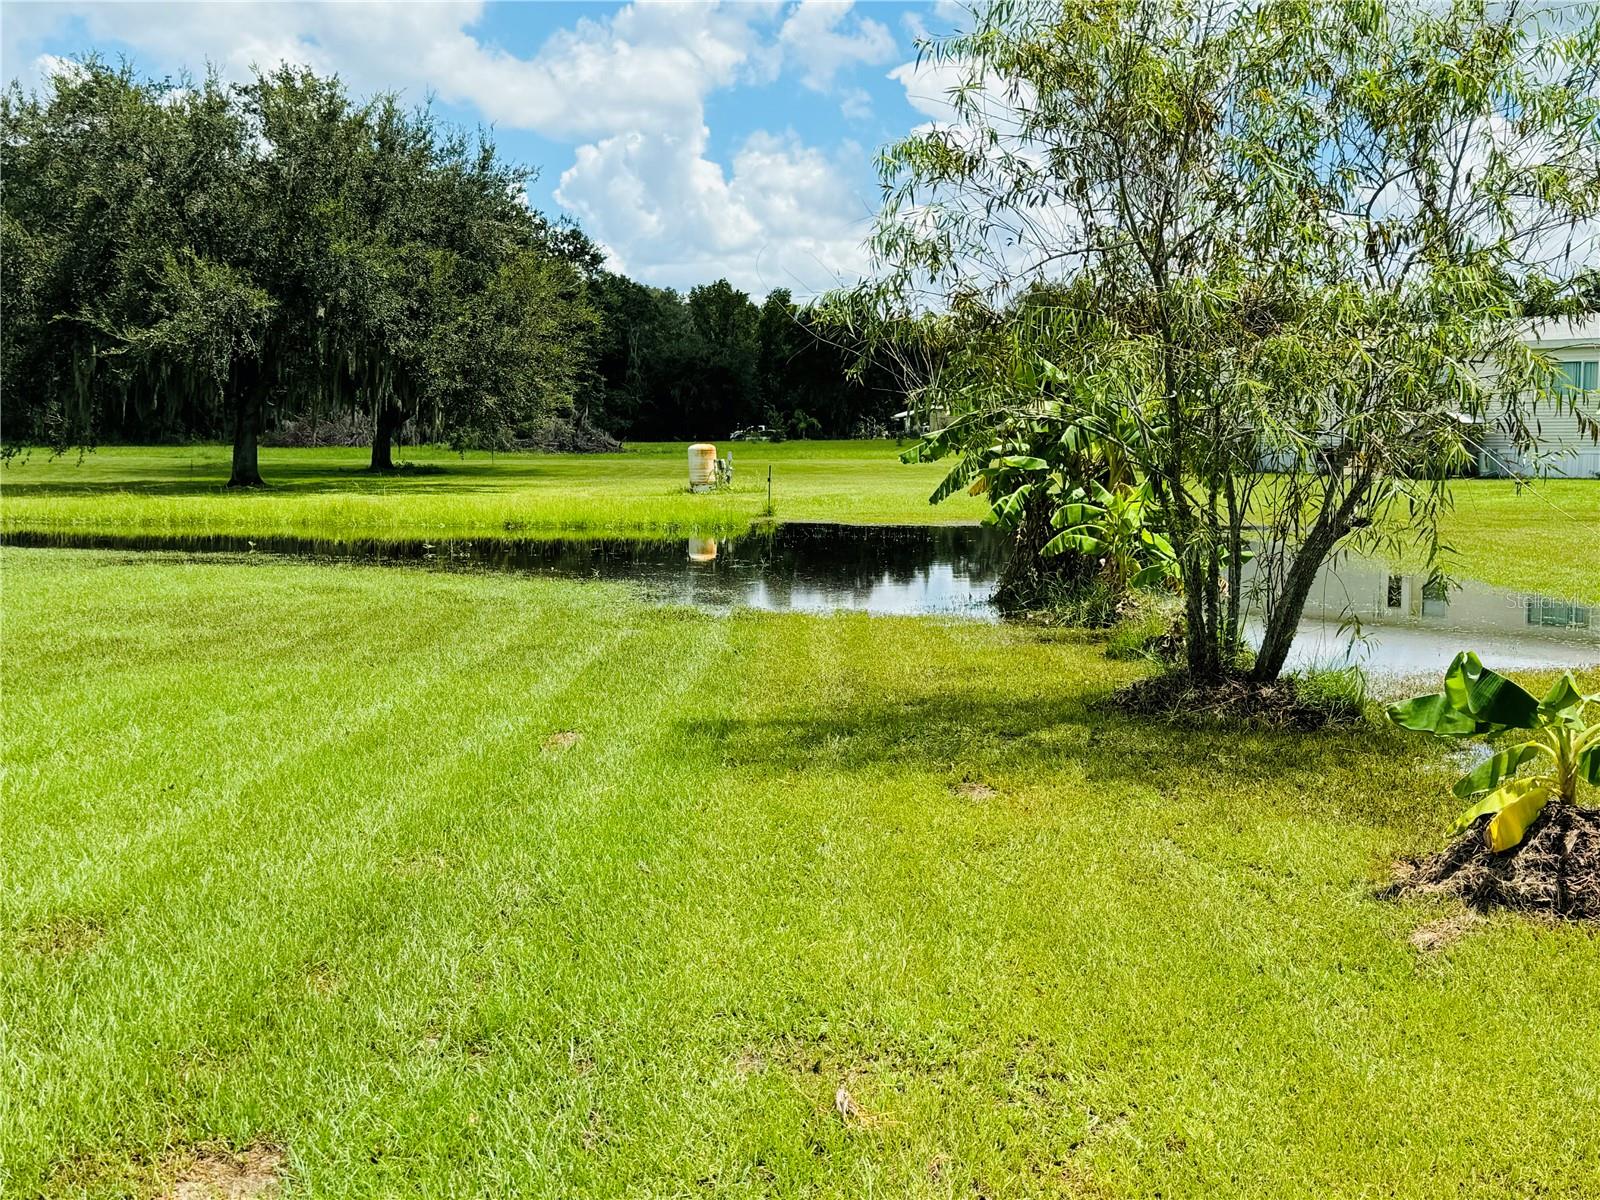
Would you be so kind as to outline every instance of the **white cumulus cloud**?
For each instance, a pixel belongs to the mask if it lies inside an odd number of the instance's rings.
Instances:
[[[578,148],[575,164],[562,174],[556,197],[640,276],[655,283],[683,288],[721,276],[758,295],[779,286],[807,295],[858,278],[866,265],[867,212],[861,198],[852,194],[836,161],[793,138],[757,132],[740,145],[728,170],[706,156],[708,132],[703,126],[685,136],[630,132]]]
[[[725,274],[754,289],[783,285],[802,291],[830,285],[859,268],[865,209],[835,159],[790,137],[749,137],[726,165],[709,158],[705,100],[714,92],[791,73],[810,89],[830,93],[852,69],[891,60],[897,48],[888,28],[837,0],[800,0],[799,4],[637,3],[579,18],[548,35],[533,53],[521,57],[479,35],[482,3],[351,4],[246,0],[239,3],[75,3],[4,6],[5,76],[35,87],[60,65],[41,51],[71,23],[80,24],[91,45],[132,48],[137,66],[148,73],[203,72],[208,65],[234,81],[285,62],[339,75],[357,92],[400,91],[414,103],[430,96],[471,108],[502,129],[528,130],[575,146],[556,194],[618,263],[648,281],[684,285]],[[869,116],[870,96],[851,87],[841,94],[841,108],[855,120]]]
[[[897,48],[895,40],[887,28],[878,21],[863,17],[851,18],[852,0],[801,0],[784,21],[779,38],[788,59],[796,65],[806,86],[818,91],[828,91],[839,71],[852,66],[882,63],[892,60]]]

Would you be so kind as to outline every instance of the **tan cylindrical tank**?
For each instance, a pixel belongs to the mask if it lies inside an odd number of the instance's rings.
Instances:
[[[692,491],[700,491],[710,489],[715,485],[716,477],[715,471],[716,447],[708,443],[696,443],[688,447],[688,459],[689,484]]]
[[[688,557],[691,562],[710,562],[716,560],[718,549],[715,538],[689,538],[688,543]]]

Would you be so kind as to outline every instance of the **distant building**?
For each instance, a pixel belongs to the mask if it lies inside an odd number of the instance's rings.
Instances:
[[[1537,432],[1539,452],[1526,457],[1516,452],[1504,430],[1491,423],[1481,428],[1478,453],[1479,474],[1486,476],[1539,473],[1557,477],[1580,478],[1600,477],[1600,446],[1582,429],[1579,413],[1567,402],[1558,413],[1550,404],[1541,404],[1530,421]],[[1577,401],[1577,407],[1592,420],[1600,420],[1600,314],[1575,318],[1543,319],[1531,324],[1527,342],[1556,362],[1563,376],[1562,390],[1565,401]]]
[[[922,436],[941,429],[949,424],[951,417],[949,408],[941,404],[926,410],[919,410],[912,408],[893,414],[891,420],[899,424],[900,432],[905,436]]]
[[[1586,415],[1590,422],[1600,421],[1600,314],[1573,318],[1548,318],[1530,322],[1525,342],[1554,360],[1562,376],[1560,409],[1548,401],[1541,402],[1528,421],[1536,434],[1537,450],[1527,455],[1517,452],[1501,423],[1474,415],[1456,414],[1475,448],[1475,473],[1483,476],[1542,475],[1570,478],[1600,478],[1600,446],[1585,430],[1579,413]],[[1293,470],[1300,458],[1291,451],[1262,451],[1261,465],[1269,470]],[[1322,446],[1336,446],[1341,438],[1337,430],[1329,430],[1317,439]]]

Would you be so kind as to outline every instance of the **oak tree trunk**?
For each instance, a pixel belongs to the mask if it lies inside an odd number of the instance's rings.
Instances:
[[[265,486],[259,470],[258,447],[262,413],[262,405],[259,384],[253,372],[245,372],[236,381],[233,420],[233,448],[231,472],[228,484],[229,488],[260,487]]]
[[[410,414],[393,403],[387,403],[380,407],[376,415],[374,436],[369,470],[376,472],[389,472],[395,470],[392,451],[394,440]]]

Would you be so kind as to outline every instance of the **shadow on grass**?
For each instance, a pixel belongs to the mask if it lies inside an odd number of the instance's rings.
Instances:
[[[973,773],[1026,786],[1034,782],[1135,784],[1199,806],[1222,786],[1270,791],[1283,802],[1362,823],[1384,824],[1402,808],[1428,811],[1437,798],[1420,791],[1388,808],[1375,809],[1368,791],[1380,770],[1425,762],[1428,750],[1377,725],[1312,733],[1260,729],[1190,728],[1123,713],[1110,706],[1108,690],[1094,689],[1079,694],[1007,699],[970,688],[937,695],[826,707],[794,706],[766,716],[691,722],[683,726],[684,736],[717,745],[728,768],[779,775],[802,774],[825,764],[848,773],[897,768],[936,775]]]
[[[364,458],[352,457],[348,465],[274,460],[269,449],[260,458],[266,489],[243,493],[227,489],[229,462],[212,457],[196,461],[190,470],[183,458],[175,458],[156,468],[88,457],[81,466],[73,460],[42,460],[10,464],[5,471],[5,489],[14,498],[100,495],[114,492],[161,497],[234,495],[397,494],[492,494],[571,477],[557,465],[509,455],[495,460],[467,459],[405,461],[389,472],[372,472]]]

